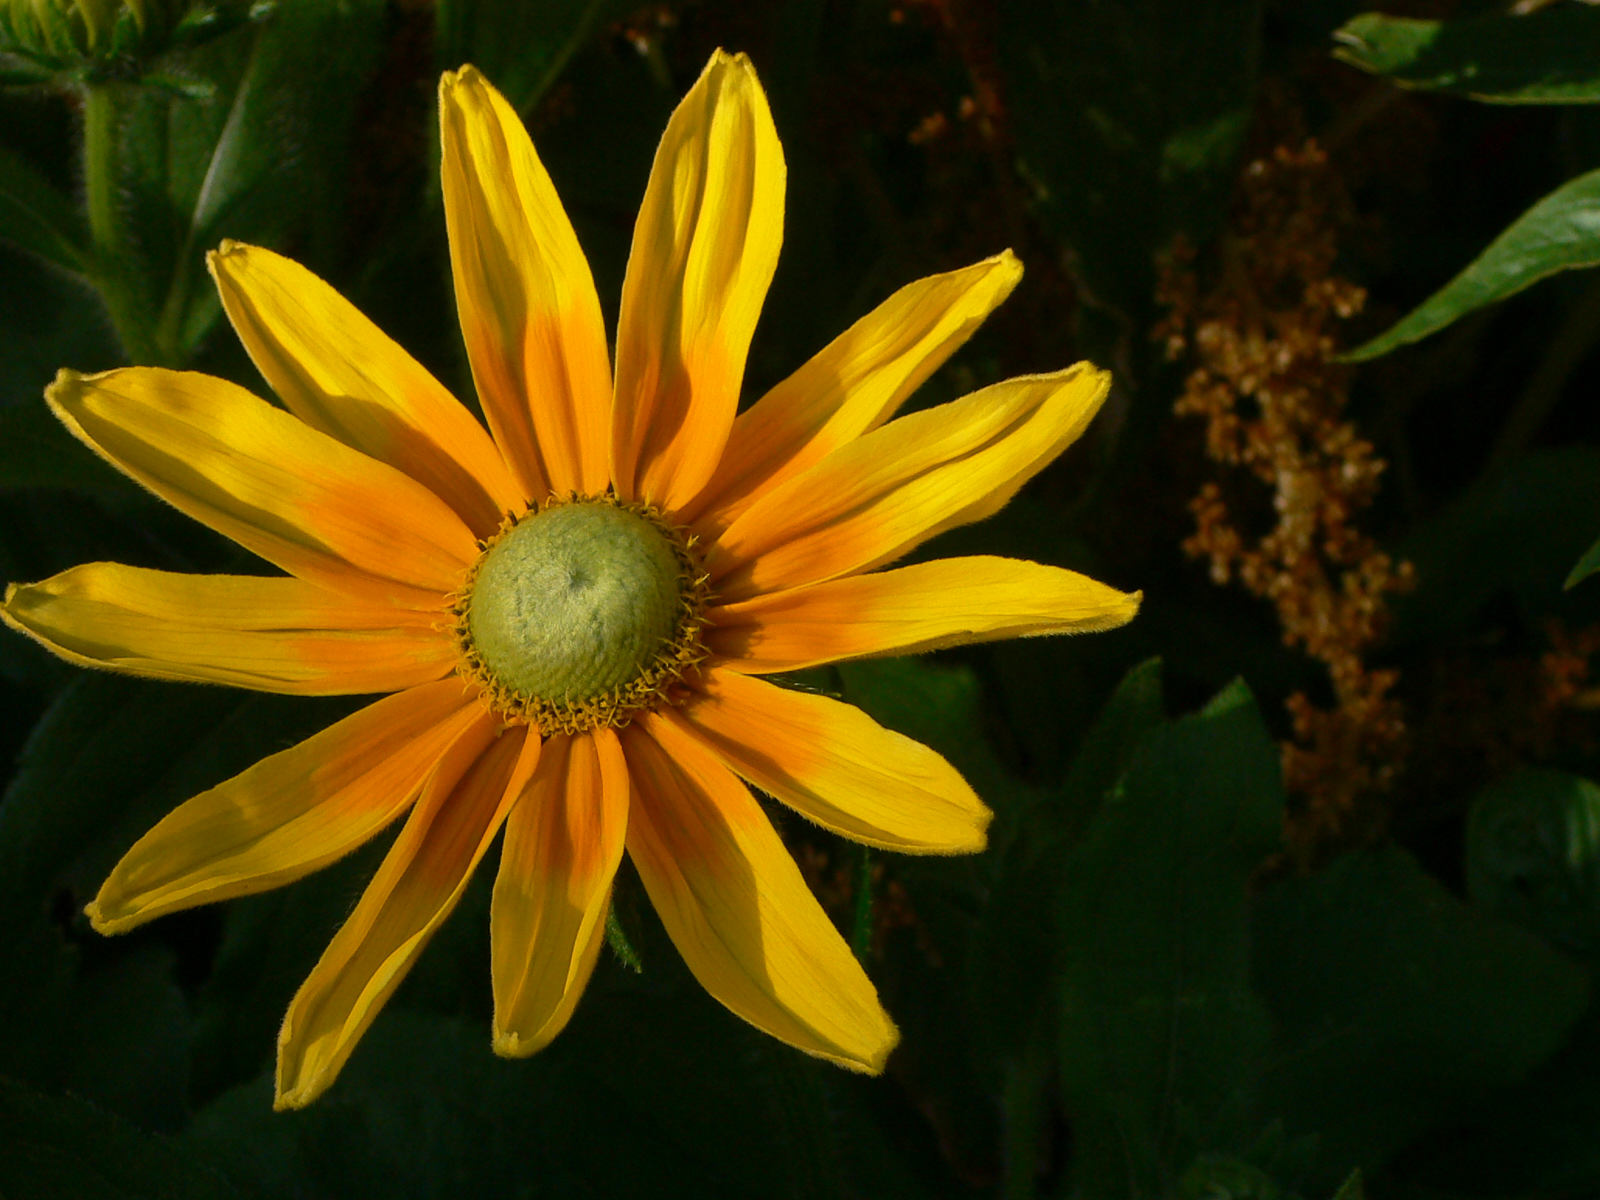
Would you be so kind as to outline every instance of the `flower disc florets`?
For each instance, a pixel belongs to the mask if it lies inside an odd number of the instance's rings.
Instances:
[[[554,498],[519,518],[509,518],[498,533],[485,543],[453,608],[462,658],[461,673],[481,685],[491,705],[509,719],[537,726],[544,733],[578,733],[595,727],[625,724],[636,710],[667,699],[683,671],[706,656],[700,636],[709,580],[692,553],[693,538],[682,535],[651,506],[624,504],[610,496]]]

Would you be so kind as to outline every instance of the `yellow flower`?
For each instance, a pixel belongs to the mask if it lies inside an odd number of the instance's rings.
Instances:
[[[287,577],[190,576],[97,563],[6,592],[4,620],[72,662],[144,675],[301,694],[394,693],[180,806],[128,851],[87,910],[96,930],[118,933],[164,913],[282,885],[334,861],[410,812],[377,875],[292,1002],[279,1039],[278,1107],[304,1106],[326,1089],[505,825],[491,918],[495,1050],[532,1054],[564,1027],[597,960],[614,876],[625,849],[690,971],[729,1010],[792,1046],[856,1070],[879,1072],[898,1035],[868,978],[805,885],[747,782],[825,828],[869,845],[916,854],[981,850],[990,812],[944,759],[841,702],[764,682],[763,674],[996,638],[1110,628],[1131,619],[1139,600],[1065,570],[989,556],[876,571],[940,531],[990,515],[1082,432],[1106,394],[1108,376],[1088,365],[1009,381],[890,423],[897,408],[1010,291],[1021,272],[1010,253],[904,287],[738,416],[744,360],[781,243],[785,165],[764,96],[747,59],[718,53],[672,117],[655,158],[624,283],[613,380],[596,292],[573,230],[514,110],[471,66],[445,75],[440,87],[445,205],[459,312],[487,431],[407,354],[309,271],[266,250],[226,242],[210,261],[229,319],[288,413],[216,377],[145,368],[57,377],[46,398],[76,436],[147,488],[286,571]]]

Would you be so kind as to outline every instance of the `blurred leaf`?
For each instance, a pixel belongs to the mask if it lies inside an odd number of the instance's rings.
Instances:
[[[1597,540],[1577,563],[1569,574],[1564,584],[1564,588],[1569,589],[1596,571],[1600,569],[1600,540]]]
[[[118,177],[123,190],[129,243],[122,262],[148,315],[154,343],[167,365],[187,364],[222,312],[204,271],[203,254],[226,237],[273,247],[295,234],[305,240],[299,256],[317,262],[331,258],[344,230],[353,133],[362,95],[377,66],[386,11],[380,0],[284,0],[266,20],[175,56],[184,71],[213,85],[205,100],[147,88],[118,93]]]
[[[1110,4],[1063,4],[1048,0],[1016,0],[1001,7],[1000,53],[1023,166],[1040,187],[1039,214],[1076,257],[1092,302],[1112,308],[1143,329],[1147,323],[1137,318],[1151,305],[1155,256],[1180,232],[1201,245],[1223,217],[1254,102],[1260,19],[1258,0],[1227,0],[1223,3],[1175,5],[1156,0]]]
[[[135,944],[120,946],[113,961],[86,971],[75,984],[68,1008],[62,1081],[68,1090],[132,1120],[147,1130],[176,1131],[187,1116],[191,1023],[188,1002],[176,983],[174,956],[162,947]]]
[[[1431,335],[1466,314],[1506,298],[1557,272],[1600,265],[1600,169],[1574,178],[1543,198],[1502,232],[1469,266],[1386,332],[1342,356],[1343,362],[1367,361]]]
[[[172,989],[171,961],[130,939],[96,944],[96,967],[79,973],[79,953],[64,935],[85,925],[77,913],[127,846],[177,803],[310,732],[348,702],[264,696],[82,672],[55,699],[23,748],[18,770],[0,803],[0,957],[12,968],[0,973],[0,1071],[52,1086],[73,1085],[139,1121],[172,1122],[185,1082],[182,1064],[189,1038],[186,1006]],[[83,1026],[97,1012],[102,1017],[93,1029]]]
[[[191,1153],[164,1140],[146,1135],[79,1098],[41,1094],[12,1081],[0,1079],[0,1195],[9,1200],[204,1200],[225,1200],[239,1194]]]
[[[975,980],[987,1032],[1002,1046],[1016,1051],[1028,1036],[1047,999],[1059,936],[1055,921],[1057,896],[1067,879],[1061,861],[1122,776],[1140,743],[1164,723],[1160,660],[1149,660],[1129,672],[1084,738],[1063,785],[1023,806],[1015,820],[999,822],[992,835],[997,862],[977,947]]]
[[[1264,1108],[1282,1117],[1291,1133],[1317,1135],[1321,1149],[1316,1187],[1333,1189],[1354,1164],[1373,1169],[1423,1131],[1440,1124],[1476,1097],[1518,1078],[1553,1054],[1586,1006],[1587,973],[1528,933],[1461,903],[1425,874],[1405,851],[1392,848],[1349,854],[1315,876],[1282,881],[1258,895],[1254,908],[1256,982],[1279,1032],[1263,1083]]]
[[[1252,1164],[1228,1157],[1208,1154],[1202,1156],[1184,1172],[1177,1189],[1178,1200],[1289,1200],[1288,1195],[1269,1174]]]
[[[819,1073],[828,1070],[729,1018],[702,996],[674,1003],[655,997],[609,995],[598,1023],[591,996],[568,1031],[548,1050],[529,1060],[502,1060],[491,1053],[487,1027],[392,1008],[369,1030],[336,1086],[311,1109],[288,1115],[272,1113],[270,1078],[226,1094],[196,1117],[186,1141],[222,1165],[236,1183],[264,1199],[307,1195],[407,1197],[629,1195],[660,1197],[790,1197],[822,1200],[840,1194]]]
[[[1365,1189],[1361,1170],[1357,1168],[1350,1173],[1333,1196],[1333,1200],[1365,1200]]]
[[[968,983],[974,977],[973,954],[990,864],[980,856],[951,857],[894,856],[879,859],[902,892],[898,907],[909,923],[894,936],[884,936],[872,974],[904,1037],[894,1059],[897,1071],[918,1107],[938,1132],[943,1151],[961,1173],[991,1174],[999,1115],[987,1094],[979,1057],[981,1027]],[[1031,792],[1002,767],[987,739],[983,691],[972,669],[923,658],[863,660],[838,666],[844,698],[887,726],[933,747],[954,764],[996,813],[996,825],[1013,820]]]
[[[35,257],[0,248],[0,408],[21,404],[44,409],[43,392],[61,366],[69,366],[89,373],[121,364],[122,360],[99,297],[85,280],[67,275]]]
[[[1198,714],[1166,725],[1142,741],[1119,788],[1107,799],[1078,846],[1060,862],[1060,1050],[1063,1099],[1074,1129],[1076,1190],[1098,1197],[1168,1193],[1201,1149],[1234,1150],[1254,1128],[1251,1090],[1271,1033],[1265,1011],[1250,987],[1249,877],[1280,843],[1283,804],[1278,755],[1246,687],[1236,683]]]
[[[1475,904],[1539,935],[1562,948],[1589,959],[1600,959],[1600,788],[1590,781],[1561,771],[1528,769],[1517,772],[1486,788],[1473,802],[1467,824],[1466,868],[1469,892]]]
[[[70,198],[62,194],[23,158],[0,145],[0,239],[39,256],[60,269],[80,275],[89,270],[89,258],[84,246],[87,241],[82,219]]]
[[[473,0],[439,0],[436,37],[440,68],[452,70],[470,62],[484,72],[520,114],[527,115],[553,84],[577,49],[605,24],[638,8],[632,0],[504,0],[495,4],[478,3]]]
[[[125,496],[142,495],[143,491],[74,438],[41,400],[37,402],[0,406],[0,489],[34,488],[81,489],[119,493]]]
[[[1386,75],[1402,86],[1446,92],[1492,103],[1600,103],[1600,64],[1593,49],[1600,43],[1600,11],[1582,6],[1567,6],[1521,15],[1493,14],[1453,21],[1418,20],[1373,13],[1360,14],[1336,31],[1334,57],[1370,73]]]
[[[1458,1122],[1406,1149],[1405,1173],[1423,1195],[1561,1197],[1600,1195],[1600,1098],[1595,1082],[1600,1076],[1600,1008],[1594,1005],[1559,1053],[1521,1079],[1470,1109]]]
[[[239,898],[222,906],[223,936],[210,972],[194,1003],[193,1095],[198,1103],[211,1100],[220,1092],[253,1080],[273,1062],[278,1031],[289,1003],[355,904],[392,840],[392,832],[306,878],[259,895]]]
[[[1442,511],[1413,527],[1397,552],[1415,566],[1416,587],[1395,601],[1397,620],[1392,639],[1397,645],[1466,631],[1488,603],[1500,595],[1511,594],[1524,618],[1531,621],[1554,610],[1585,614],[1595,601],[1584,589],[1563,595],[1563,582],[1589,539],[1589,531],[1573,515],[1600,511],[1600,449],[1578,445],[1532,451],[1479,481]]]

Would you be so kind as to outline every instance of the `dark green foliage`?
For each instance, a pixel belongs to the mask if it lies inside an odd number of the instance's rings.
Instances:
[[[1440,91],[1488,102],[1514,104],[1600,103],[1600,68],[1592,51],[1600,34],[1600,14],[1577,5],[1550,8],[1523,18],[1507,14],[1487,14],[1456,21],[1417,20],[1366,13],[1356,17],[1334,34],[1336,57],[1364,70],[1391,77],[1403,86]]]

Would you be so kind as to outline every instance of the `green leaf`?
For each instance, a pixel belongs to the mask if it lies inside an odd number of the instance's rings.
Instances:
[[[71,199],[56,189],[36,168],[10,149],[0,145],[0,239],[37,255],[56,266],[77,275],[87,274],[90,267],[90,258],[85,248],[87,240],[82,220]]]
[[[1564,589],[1570,589],[1596,571],[1600,569],[1600,540],[1597,540],[1585,553],[1568,575],[1564,585]]]
[[[1488,787],[1474,799],[1468,818],[1466,856],[1468,891],[1476,904],[1539,935],[1554,944],[1590,960],[1600,959],[1600,785],[1561,771],[1528,769],[1516,772]]]
[[[0,1077],[0,1195],[10,1200],[226,1200],[237,1197],[237,1192],[187,1150],[145,1133],[76,1097],[42,1094]]]
[[[1600,11],[1585,6],[1565,6],[1521,16],[1494,14],[1453,21],[1418,20],[1373,13],[1360,14],[1334,33],[1336,58],[1371,73],[1386,75],[1402,86],[1444,92],[1490,103],[1525,104],[1600,103],[1600,64],[1594,49],[1600,42]]]
[[[436,41],[440,68],[453,69],[469,61],[485,73],[519,113],[528,114],[559,76],[573,54],[604,24],[636,9],[631,0],[507,0],[489,5],[467,0],[439,0]]]
[[[487,1024],[389,1008],[368,1031],[336,1084],[313,1108],[288,1116],[271,1112],[271,1076],[225,1094],[197,1115],[184,1142],[220,1165],[240,1187],[263,1198],[296,1196],[521,1197],[568,1196],[755,1197],[829,1200],[841,1191],[823,1078],[828,1070],[729,1017],[704,995],[595,994],[593,987],[572,1026],[542,1054],[522,1061],[497,1058],[490,1050]]]
[[[1016,1049],[1027,1036],[1048,995],[1058,934],[1054,921],[1058,893],[1068,878],[1062,861],[1126,770],[1139,744],[1164,723],[1160,660],[1150,660],[1129,672],[1085,737],[1061,787],[1032,800],[1013,821],[1000,822],[994,833],[995,875],[979,935],[976,983],[987,1030],[1000,1046]]]
[[[1294,1134],[1317,1136],[1321,1154],[1314,1186],[1332,1190],[1356,1163],[1373,1169],[1420,1133],[1444,1122],[1470,1101],[1517,1079],[1554,1053],[1585,1008],[1589,990],[1587,973],[1532,935],[1458,901],[1398,848],[1349,854],[1315,876],[1282,881],[1257,896],[1254,913],[1256,981],[1278,1030],[1270,1067],[1262,1079],[1264,1105]]]
[[[9,965],[0,975],[0,1071],[52,1087],[71,1087],[142,1121],[174,1122],[182,1107],[188,1034],[187,1006],[173,990],[171,961],[132,939],[101,943],[77,914],[127,847],[175,805],[327,722],[348,703],[264,696],[82,672],[57,696],[23,747],[19,767],[0,803],[0,959]],[[96,943],[91,968],[80,970],[77,948],[65,936],[73,925]]]
[[[1416,568],[1416,588],[1397,599],[1393,643],[1404,644],[1465,632],[1496,597],[1511,595],[1521,616],[1531,622],[1554,611],[1583,623],[1596,598],[1583,590],[1564,595],[1563,583],[1589,539],[1589,530],[1574,514],[1600,512],[1600,451],[1586,445],[1534,450],[1479,481],[1447,507],[1415,527],[1397,549]]]
[[[1203,245],[1223,217],[1252,111],[1259,51],[1260,5],[1254,0],[1175,5],[1158,0],[1104,4],[1064,4],[1051,0],[1022,0],[1002,6],[999,45],[1023,167],[1039,186],[1038,214],[1074,255],[1093,302],[1133,319],[1148,309],[1154,281],[1154,257],[1180,232]]]
[[[1468,313],[1508,297],[1557,272],[1600,265],[1600,170],[1593,170],[1570,181],[1539,201],[1505,230],[1457,276],[1384,333],[1341,357],[1348,362],[1364,362],[1431,335]]]
[[[42,400],[32,403],[0,406],[0,489],[36,488],[79,489],[109,492],[127,497],[142,494],[139,488],[70,435]]]
[[[1266,1013],[1251,988],[1248,894],[1251,875],[1280,844],[1283,802],[1278,753],[1246,688],[1235,684],[1199,714],[1164,726],[1142,741],[1118,790],[1106,800],[1079,846],[1061,861],[1059,1046],[1064,1103],[1076,1135],[1075,1189],[1094,1196],[1168,1194],[1202,1149],[1239,1149],[1255,1128],[1251,1092],[1271,1032]]]

